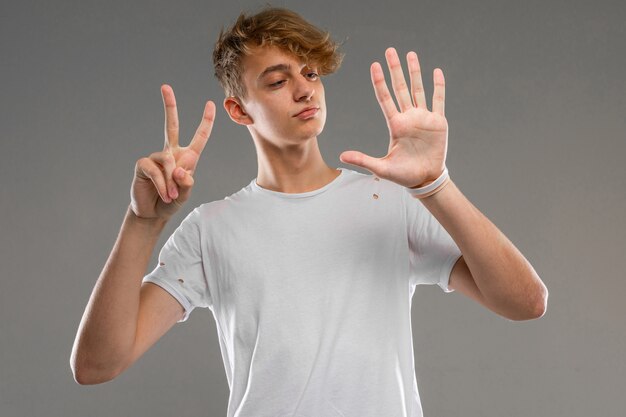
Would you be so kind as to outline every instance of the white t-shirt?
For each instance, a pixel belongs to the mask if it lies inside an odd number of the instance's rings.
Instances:
[[[256,178],[247,186],[224,199],[203,204],[193,210],[168,239],[159,254],[159,265],[142,280],[157,284],[173,295],[185,309],[184,322],[195,307],[208,307],[214,315],[229,388],[228,417],[423,417],[415,374],[411,325],[411,304],[416,284],[438,284],[446,293],[450,272],[461,252],[448,233],[418,199],[413,198],[404,187],[386,180],[340,167],[342,173],[331,182],[318,190],[294,194],[272,191],[256,185]]]

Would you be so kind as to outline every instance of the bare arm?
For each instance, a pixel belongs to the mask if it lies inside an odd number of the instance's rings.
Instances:
[[[189,198],[194,182],[193,175],[212,128],[215,114],[215,104],[209,100],[206,104],[201,122],[188,147],[180,147],[178,140],[178,117],[175,98],[172,88],[164,84],[161,88],[165,113],[165,141],[163,150],[137,160],[131,191],[131,201],[115,244],[102,272],[96,283],[80,323],[71,353],[70,364],[75,380],[81,384],[96,384],[110,380],[127,368],[183,316],[183,308],[174,297],[158,286],[149,283],[141,284],[147,265],[161,233],[167,222]]]
[[[159,219],[143,219],[136,216],[129,207],[116,242],[101,274],[96,283],[82,318],[73,347],[70,362],[75,378],[80,383],[95,383],[104,382],[114,378],[126,362],[135,342],[139,312],[141,283],[153,250],[167,221]],[[182,307],[177,303],[179,311],[182,317]]]
[[[532,266],[507,237],[463,195],[454,182],[450,181],[442,190],[421,200],[424,205],[437,219],[455,241],[462,253],[463,260],[451,273],[449,286],[454,289],[459,288],[464,294],[468,285],[476,286],[474,293],[491,310],[511,320],[528,320],[540,317],[545,313],[547,306],[548,290]],[[475,283],[468,283],[471,278]]]
[[[456,263],[451,273],[449,286],[461,292],[501,315],[512,320],[525,320],[539,317],[544,314],[547,306],[548,290],[532,266],[506,236],[463,195],[454,182],[450,182],[434,194],[421,196],[421,201],[451,236],[462,253],[461,260]],[[371,65],[371,74],[376,96],[386,120],[390,135],[388,154],[381,158],[375,158],[357,151],[345,151],[340,156],[340,161],[368,169],[375,175],[408,188],[421,188],[434,182],[444,172],[448,142],[448,124],[445,114],[445,80],[442,69],[436,68],[433,72],[434,91],[432,102],[432,112],[428,110],[417,53],[411,51],[406,55],[410,78],[410,91],[407,84],[397,52],[394,48],[388,48],[385,53],[391,77],[393,89],[400,111],[391,96],[380,64],[376,62]]]

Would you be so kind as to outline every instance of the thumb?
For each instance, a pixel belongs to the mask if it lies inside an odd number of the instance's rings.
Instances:
[[[381,163],[379,158],[375,158],[362,153],[357,151],[346,151],[340,154],[339,158],[341,162],[349,164],[358,166],[366,169],[379,176],[381,168]]]
[[[186,201],[189,195],[194,184],[194,180],[191,174],[188,173],[185,169],[181,167],[177,167],[173,172],[173,178],[178,186],[179,190],[179,195],[178,200]]]

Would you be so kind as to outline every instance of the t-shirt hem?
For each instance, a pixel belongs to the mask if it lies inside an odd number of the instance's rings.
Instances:
[[[183,322],[187,320],[190,314],[193,309],[193,307],[186,297],[177,290],[168,282],[164,279],[157,276],[151,276],[143,278],[143,282],[151,282],[161,287],[169,293],[183,306],[184,310],[184,315],[178,322]]]
[[[449,256],[446,260],[441,270],[438,284],[442,289],[446,293],[454,292],[455,290],[449,287],[449,280],[451,272],[456,262],[462,255],[461,253],[456,253]]]

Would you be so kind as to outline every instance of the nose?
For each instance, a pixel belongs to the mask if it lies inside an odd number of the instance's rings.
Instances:
[[[294,96],[296,101],[310,101],[315,92],[314,87],[311,82],[304,78],[298,82],[296,88],[294,92]]]

